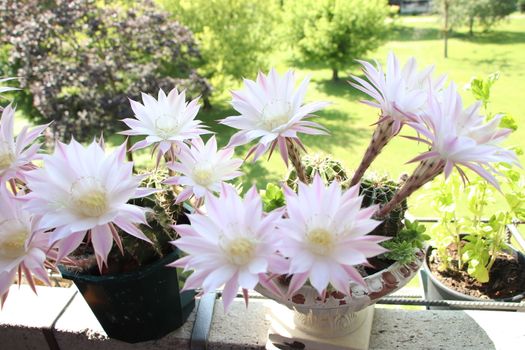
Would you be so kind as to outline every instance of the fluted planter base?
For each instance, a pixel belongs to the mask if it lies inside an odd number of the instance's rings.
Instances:
[[[354,332],[362,326],[368,314],[368,309],[364,309],[353,313],[349,308],[335,308],[333,309],[324,309],[294,310],[294,316],[293,318],[295,326],[300,330],[304,332],[318,337],[325,338],[338,337],[349,334]]]
[[[279,321],[282,317],[277,313],[272,328],[276,329],[274,338],[285,343],[292,344],[299,339],[306,339],[317,344],[327,343],[332,339],[336,340],[343,339],[343,344],[350,344],[345,335],[352,337],[359,332],[359,336],[366,339],[366,346],[352,347],[339,345],[314,347],[310,346],[306,349],[367,349],[372,322],[373,304],[382,297],[393,293],[406,285],[417,273],[425,258],[424,250],[415,249],[413,262],[406,264],[396,262],[386,268],[375,273],[364,277],[364,285],[349,281],[349,294],[344,294],[337,291],[328,291],[324,298],[320,297],[318,291],[309,284],[305,284],[291,295],[288,294],[288,284],[281,279],[276,278],[272,281],[275,288],[267,289],[260,284],[254,289],[263,295],[276,301],[281,304],[281,314],[291,315],[284,321]],[[292,335],[298,332],[303,333],[296,337]],[[289,338],[283,337],[282,334],[289,334]],[[287,307],[291,310],[286,313]],[[273,347],[276,349],[284,347]]]
[[[307,312],[289,309],[282,305],[275,305],[271,317],[271,326],[269,331],[267,349],[298,348],[317,350],[325,349],[336,350],[364,350],[368,349],[373,320],[374,306],[372,305],[362,310],[354,312],[349,309],[311,310]]]

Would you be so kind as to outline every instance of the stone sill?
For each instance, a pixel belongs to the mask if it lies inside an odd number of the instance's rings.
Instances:
[[[115,350],[142,349],[147,350],[190,349],[190,338],[195,317],[195,311],[184,326],[160,340],[135,344],[129,344],[108,338],[82,297],[74,288],[60,288],[38,287],[39,297],[35,296],[27,286],[13,286],[4,308],[0,313],[0,349],[11,350],[25,349],[46,350],[87,350],[100,349]],[[525,349],[525,313],[492,311],[444,311],[406,310],[377,307],[375,312],[370,345],[370,350],[415,349],[466,349],[487,350],[491,349],[520,350]],[[223,313],[222,301],[217,300],[209,338],[208,349],[264,349],[270,320],[268,315],[275,302],[264,299],[252,299],[247,310],[242,300],[235,300],[227,316]]]

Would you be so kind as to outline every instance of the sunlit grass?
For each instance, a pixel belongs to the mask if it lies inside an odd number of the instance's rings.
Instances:
[[[439,24],[436,17],[420,17],[401,17],[388,42],[365,58],[370,60],[375,58],[384,63],[389,51],[393,51],[403,61],[414,55],[421,66],[435,64],[437,74],[446,73],[461,89],[474,76],[485,76],[496,71],[500,71],[500,79],[494,86],[489,108],[493,113],[506,112],[514,116],[520,126],[525,120],[525,100],[523,93],[525,86],[525,19],[522,15],[514,17],[500,25],[492,32],[469,37],[466,30],[457,31],[449,41],[449,59],[443,59],[443,43],[440,37]],[[312,70],[294,66],[290,49],[282,47],[270,57],[271,65],[282,72],[289,68],[295,68],[298,78],[312,76],[307,101],[324,100],[332,102],[330,107],[318,113],[318,121],[332,131],[330,136],[305,136],[303,140],[310,152],[326,153],[341,161],[349,169],[356,167],[364,152],[373,129],[370,125],[377,120],[377,111],[359,102],[365,96],[348,85],[346,81],[351,74],[360,74],[358,66],[341,73],[342,79],[337,82],[332,82],[330,69]],[[394,179],[404,172],[410,172],[413,167],[403,164],[425,148],[411,141],[396,137],[372,165],[371,171],[390,174]],[[255,163],[249,163],[244,166],[245,176],[243,181],[245,189],[254,182],[263,189],[268,181],[280,181],[287,172],[276,153],[269,162],[265,158]],[[217,120],[236,113],[229,106],[228,92],[214,95],[212,102],[214,107],[210,110],[202,110],[198,116],[217,134],[220,145],[225,145],[234,130],[218,124]],[[435,216],[428,204],[422,205],[417,193],[411,197],[411,212],[417,216]],[[134,155],[138,168],[145,168],[154,164],[148,149]],[[510,137],[508,144],[525,146],[525,126],[521,128]],[[116,145],[123,141],[123,136],[110,136],[108,145]],[[16,127],[18,131],[27,120],[19,112]],[[237,152],[240,157],[245,155],[248,147],[238,147]],[[468,91],[463,91],[464,99],[470,103],[473,99]],[[500,199],[495,207],[504,205]],[[402,134],[410,132],[406,128]]]
[[[525,120],[525,100],[523,96],[525,81],[525,18],[517,17],[503,23],[492,32],[469,37],[466,31],[457,31],[449,41],[449,59],[443,59],[443,42],[440,37],[439,24],[436,17],[407,17],[399,19],[397,28],[392,34],[391,40],[375,52],[371,53],[367,59],[377,58],[380,62],[384,62],[389,51],[393,51],[402,61],[414,55],[421,66],[435,64],[437,74],[447,74],[450,80],[454,80],[461,90],[475,76],[485,76],[496,71],[500,71],[500,79],[494,86],[489,109],[492,113],[507,112],[515,117],[520,126]],[[344,78],[337,82],[331,81],[331,71],[327,69],[314,71],[294,66],[299,78],[309,75],[313,78],[307,98],[311,100],[326,100],[332,102],[331,106],[325,110],[318,112],[320,122],[332,132],[328,137],[304,137],[304,141],[310,152],[330,153],[335,158],[341,160],[348,169],[355,168],[365,150],[373,129],[370,125],[377,120],[377,111],[358,102],[365,96],[349,86]],[[398,138],[391,142],[374,163],[370,171],[388,173],[395,178],[414,167],[403,164],[424,148],[411,141]],[[280,180],[286,172],[280,159],[276,156],[268,162],[264,160],[252,165],[247,166],[246,184],[254,182],[261,188],[265,186],[265,182]],[[225,117],[233,112],[224,101],[224,95],[221,100],[217,101],[214,113],[200,115],[219,133],[219,141],[224,145],[232,132],[214,123],[214,119]],[[289,51],[281,50],[272,57],[272,64],[282,72],[294,64]],[[411,212],[417,216],[435,216],[428,204],[422,205],[417,199],[421,193],[416,193],[412,198]],[[524,146],[525,127],[522,127],[511,136],[507,144]],[[468,103],[474,102],[469,91],[463,91],[464,100]],[[347,77],[351,74],[359,74],[360,70],[356,67],[345,72]],[[502,197],[494,207],[500,207],[504,205]],[[241,149],[239,154],[244,154],[245,149]],[[410,132],[406,128],[402,134]]]

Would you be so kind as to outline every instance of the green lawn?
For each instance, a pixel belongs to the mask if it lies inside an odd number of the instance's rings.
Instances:
[[[496,27],[494,31],[469,37],[465,30],[457,31],[449,41],[449,59],[443,59],[443,43],[440,38],[439,25],[436,17],[403,17],[397,20],[397,25],[388,42],[364,59],[370,60],[376,58],[383,64],[389,51],[393,51],[403,61],[414,55],[422,67],[434,63],[439,74],[446,73],[461,89],[474,75],[484,76],[499,70],[501,77],[493,89],[492,103],[489,108],[494,112],[507,112],[514,116],[521,126],[525,120],[525,16],[515,15],[509,20]],[[309,74],[312,78],[306,101],[323,100],[332,102],[331,107],[319,112],[318,121],[331,131],[331,136],[306,136],[302,139],[311,153],[318,152],[331,154],[350,170],[357,165],[367,145],[373,129],[370,125],[377,120],[378,111],[358,102],[365,96],[346,83],[348,75],[361,73],[358,67],[343,73],[341,82],[331,82],[331,70],[309,70],[294,66],[289,50],[281,48],[271,58],[271,64],[281,72],[293,67],[300,79]],[[372,170],[381,173],[387,173],[396,178],[402,173],[411,171],[412,167],[403,164],[424,149],[413,141],[397,138],[389,145],[372,166]],[[246,164],[244,170],[247,175],[244,179],[245,187],[254,182],[260,188],[265,187],[265,182],[281,180],[287,171],[277,153],[269,161],[263,159],[254,164]],[[234,130],[217,124],[216,120],[236,113],[228,107],[229,95],[225,93],[213,98],[214,109],[200,112],[200,118],[217,133],[221,145],[225,145]],[[416,193],[412,198],[411,213],[420,216],[433,215],[428,205],[419,205]],[[521,128],[510,137],[509,144],[525,145],[525,126]],[[135,155],[141,168],[152,163],[148,152]],[[243,157],[248,147],[240,147],[236,152]],[[465,101],[473,102],[469,92],[464,91]],[[114,143],[119,142],[120,137],[111,137]],[[525,165],[525,156],[520,159]],[[402,134],[409,133],[406,128]]]
[[[440,38],[439,25],[435,17],[404,17],[398,20],[397,27],[393,32],[390,40],[375,52],[371,53],[367,59],[378,59],[383,64],[389,51],[393,51],[403,61],[412,56],[416,57],[420,66],[435,64],[437,73],[441,74],[446,73],[461,89],[474,76],[485,76],[496,71],[500,72],[500,79],[493,88],[491,104],[488,108],[493,112],[507,112],[514,116],[521,126],[525,120],[525,96],[523,90],[525,86],[525,16],[516,16],[500,25],[492,32],[469,37],[466,31],[457,31],[449,41],[449,59],[443,59],[443,42]],[[310,75],[312,79],[307,100],[326,100],[332,102],[331,107],[319,112],[318,121],[332,131],[330,136],[303,137],[310,152],[330,153],[351,169],[357,165],[367,145],[373,129],[370,125],[377,120],[377,111],[359,102],[365,96],[348,85],[345,77],[339,82],[331,81],[331,71],[327,69],[313,71],[294,67],[289,54],[284,50],[272,57],[272,64],[282,72],[291,67],[295,69],[299,77]],[[424,149],[414,142],[398,138],[389,145],[372,166],[372,171],[389,174],[396,178],[402,173],[411,171],[412,167],[403,164]],[[245,168],[247,175],[245,184],[256,182],[259,188],[263,188],[267,181],[276,181],[282,178],[285,172],[282,162],[276,154],[270,161],[262,160]],[[205,112],[200,115],[219,135],[221,143],[225,144],[233,131],[216,124],[214,120],[235,113],[227,107],[227,97],[223,96],[216,100],[216,109],[210,113]],[[525,146],[525,126],[512,135],[508,144]],[[432,214],[428,205],[412,205],[411,210],[412,214],[427,216]],[[469,91],[464,91],[463,95],[469,104],[473,101]],[[359,74],[359,68],[356,67],[345,74]],[[241,148],[238,154],[244,154],[246,148]],[[523,155],[520,161],[525,164]],[[411,198],[418,198],[417,193]],[[409,133],[406,129],[402,134]]]

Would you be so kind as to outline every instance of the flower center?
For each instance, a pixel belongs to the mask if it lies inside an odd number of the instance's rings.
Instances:
[[[306,236],[306,240],[309,246],[309,250],[314,254],[318,255],[323,256],[329,255],[332,251],[334,247],[334,238],[332,234],[328,231],[324,229],[314,229],[309,231]]]
[[[7,143],[3,142],[1,143],[0,144],[0,173],[1,173],[10,167],[15,158],[11,148]]]
[[[102,184],[96,179],[92,177],[83,177],[74,182],[71,188],[71,196],[74,209],[80,215],[88,217],[98,217],[104,214],[108,208],[108,203],[106,190]]]
[[[232,264],[239,266],[243,266],[252,260],[253,255],[255,251],[255,245],[253,241],[247,238],[241,237],[235,239],[228,243],[225,250],[227,254],[228,258]]]
[[[167,140],[171,137],[177,134],[180,130],[181,126],[177,118],[166,114],[162,114],[155,120],[155,124],[157,135],[165,140]]]
[[[198,164],[194,167],[193,172],[193,180],[198,184],[204,187],[208,187],[210,185],[214,183],[214,178],[212,169],[207,165],[200,165]]]
[[[262,111],[261,122],[261,126],[264,130],[271,131],[279,127],[284,125],[289,122],[291,115],[291,106],[288,102],[279,100],[273,100],[264,106]]]
[[[1,234],[0,239],[0,257],[4,258],[13,259],[17,258],[25,254],[25,244],[29,234],[27,230],[22,223],[17,220],[9,220],[4,222],[1,226],[0,230]]]

